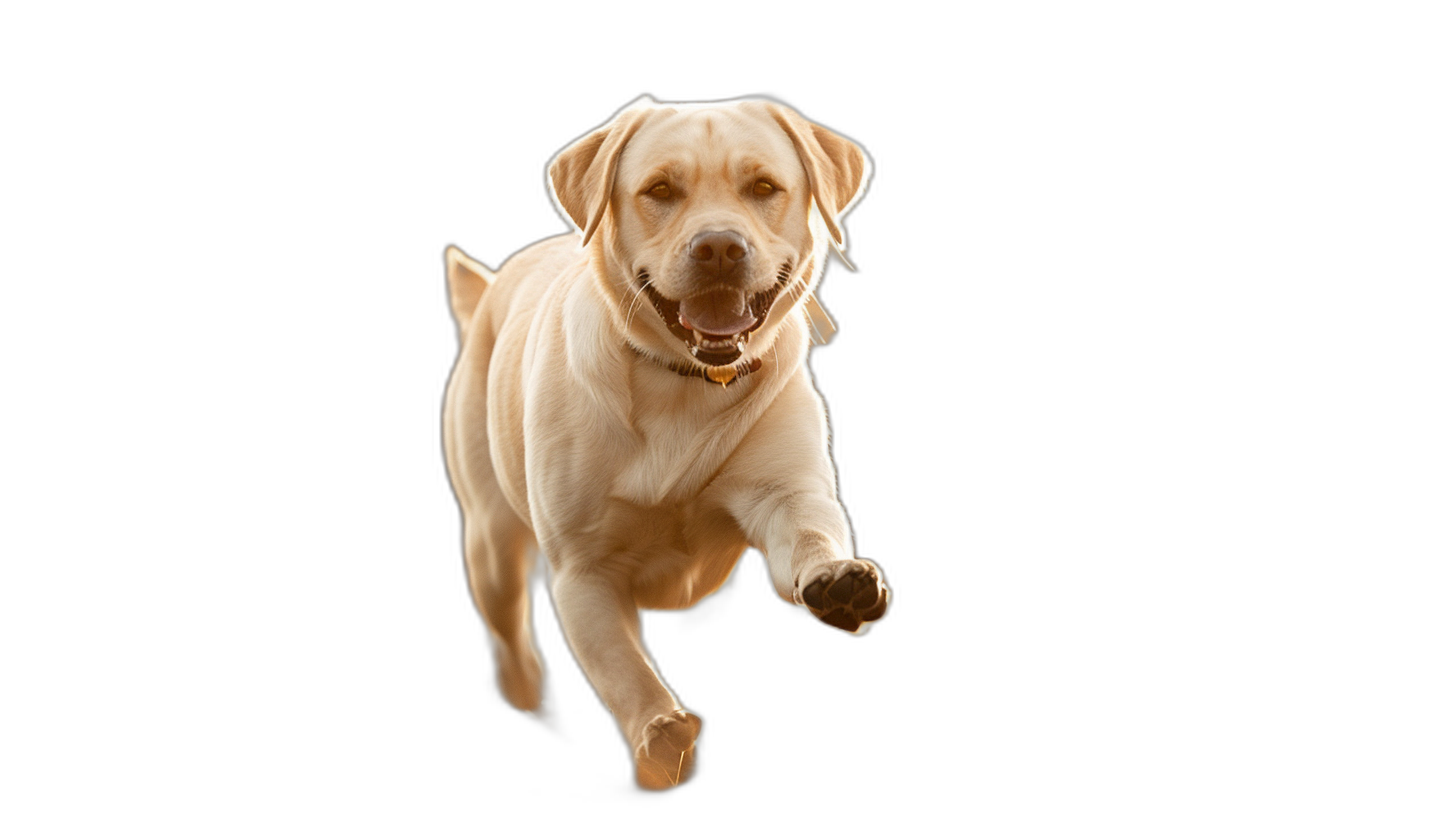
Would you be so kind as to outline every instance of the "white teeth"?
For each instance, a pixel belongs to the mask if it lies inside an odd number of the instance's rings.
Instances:
[[[747,339],[745,333],[738,333],[729,338],[708,340],[700,331],[694,330],[694,342],[689,342],[688,345],[691,353],[695,356],[700,352],[716,352],[736,350],[741,354],[745,351]]]

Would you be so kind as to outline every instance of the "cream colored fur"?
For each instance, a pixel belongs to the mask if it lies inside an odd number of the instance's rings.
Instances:
[[[776,592],[836,626],[852,630],[884,613],[889,594],[874,563],[855,558],[828,451],[825,411],[804,364],[811,334],[807,309],[831,243],[842,244],[841,216],[861,192],[868,170],[857,146],[779,104],[755,99],[720,105],[662,105],[643,98],[557,156],[549,169],[553,192],[579,231],[521,249],[495,274],[453,246],[446,253],[452,308],[460,328],[461,350],[445,396],[444,435],[448,470],[463,512],[465,553],[471,589],[491,635],[503,694],[516,707],[534,710],[541,700],[541,669],[531,634],[527,577],[537,546],[550,565],[550,588],[567,641],[588,678],[615,717],[634,756],[638,783],[651,789],[676,785],[690,772],[700,720],[681,706],[653,670],[639,637],[639,608],[686,608],[721,585],[747,546],[764,552]],[[670,366],[702,369],[649,302],[639,276],[646,269],[657,292],[678,299],[701,287],[683,247],[704,230],[735,230],[753,249],[744,284],[755,291],[772,286],[781,261],[789,265],[788,281],[742,358],[762,360],[761,368],[723,385],[671,371]],[[656,183],[671,183],[670,201],[648,193]],[[772,178],[773,192],[754,183]]]

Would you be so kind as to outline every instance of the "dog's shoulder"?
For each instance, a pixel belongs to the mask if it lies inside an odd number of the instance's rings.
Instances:
[[[583,264],[587,255],[575,235],[567,234],[545,239],[519,250],[503,263],[487,295],[490,310],[494,324],[500,327],[511,314],[534,309],[551,285],[564,273]]]

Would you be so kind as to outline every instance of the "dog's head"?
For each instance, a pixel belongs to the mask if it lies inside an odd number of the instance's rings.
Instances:
[[[845,238],[839,218],[861,193],[867,175],[864,154],[852,141],[807,120],[786,106],[761,99],[706,105],[662,105],[645,98],[622,110],[614,120],[559,153],[548,171],[556,198],[592,250],[619,324],[639,348],[654,349],[709,368],[733,365],[766,349],[788,314],[793,313],[815,287],[829,241],[842,248]]]

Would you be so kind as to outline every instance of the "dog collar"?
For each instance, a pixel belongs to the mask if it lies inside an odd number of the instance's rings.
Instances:
[[[725,387],[737,379],[760,370],[762,363],[762,359],[754,359],[740,362],[734,365],[714,366],[707,367],[695,366],[679,361],[664,361],[633,346],[629,346],[638,356],[658,364],[682,376],[718,383]]]

